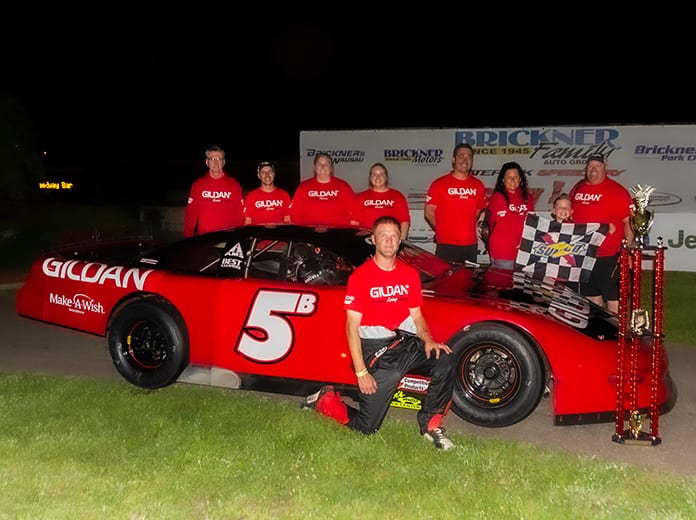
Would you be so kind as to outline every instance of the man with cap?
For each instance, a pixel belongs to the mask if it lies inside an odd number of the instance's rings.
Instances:
[[[630,225],[630,219],[634,206],[630,193],[619,183],[607,177],[607,165],[605,156],[601,154],[594,154],[587,157],[584,178],[573,187],[570,193],[574,223],[605,223],[609,225],[609,233],[598,249],[596,261],[588,282],[579,283],[579,293],[600,306],[604,306],[614,314],[618,314],[619,286],[618,288],[619,274],[618,257],[624,236],[630,243],[633,239],[633,232]]]
[[[289,223],[290,219],[289,211],[291,200],[289,193],[285,190],[275,185],[275,166],[269,162],[261,162],[257,168],[257,176],[260,181],[260,186],[247,194],[244,200],[244,225],[259,224],[274,224]]]

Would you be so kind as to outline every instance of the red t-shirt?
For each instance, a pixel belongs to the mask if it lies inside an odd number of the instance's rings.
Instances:
[[[411,222],[407,200],[401,192],[390,187],[386,192],[377,192],[372,189],[368,189],[357,194],[355,200],[352,216],[352,220],[357,221],[359,226],[364,228],[371,229],[376,219],[387,215],[395,217],[400,222]]]
[[[251,219],[251,224],[279,224],[284,222],[284,218],[289,215],[291,199],[287,191],[280,188],[276,187],[270,192],[266,191],[259,187],[249,192],[245,198],[244,203],[244,216]]]
[[[529,193],[527,199],[523,201],[521,190],[517,189],[514,193],[507,191],[510,203],[507,203],[503,194],[499,192],[494,192],[489,199],[488,206],[490,213],[490,223],[492,231],[489,241],[489,254],[491,259],[504,260],[515,260],[517,255],[527,213],[534,212],[534,204],[533,199]]]
[[[192,236],[195,232],[199,234],[221,229],[243,225],[243,194],[239,182],[234,178],[224,173],[222,177],[215,179],[208,173],[192,183],[184,216],[184,237]]]
[[[353,272],[348,280],[344,306],[344,310],[353,310],[362,313],[361,326],[382,326],[392,330],[398,328],[410,315],[409,309],[421,306],[422,302],[421,281],[416,269],[398,260],[395,267],[391,272],[381,269],[371,257]]]
[[[577,223],[613,223],[617,230],[612,234],[608,234],[598,249],[597,256],[613,256],[619,252],[624,236],[624,225],[623,220],[631,215],[634,205],[631,196],[627,189],[617,182],[607,177],[599,184],[591,185],[583,181],[574,186],[570,194],[573,211],[573,221]]]
[[[452,245],[472,245],[477,243],[477,222],[478,212],[484,209],[486,201],[484,184],[477,178],[471,175],[463,180],[457,179],[451,172],[434,180],[429,187],[426,197],[426,205],[436,205],[435,213],[436,225],[436,243]]]
[[[291,220],[293,224],[304,225],[350,226],[352,206],[354,199],[354,193],[351,186],[345,181],[334,176],[333,175],[328,183],[319,183],[314,176],[300,183],[293,197],[290,209]]]

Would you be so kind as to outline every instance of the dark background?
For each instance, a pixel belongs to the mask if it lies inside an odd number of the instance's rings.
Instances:
[[[447,128],[545,125],[691,123],[696,119],[692,91],[693,44],[684,16],[652,6],[650,11],[606,13],[606,6],[565,7],[566,11],[495,6],[485,14],[468,7],[422,6],[390,13],[358,13],[346,4],[333,13],[276,13],[242,18],[212,11],[203,13],[206,22],[162,30],[165,12],[156,28],[119,26],[119,31],[38,31],[7,39],[3,46],[5,74],[0,95],[21,107],[30,124],[47,180],[75,182],[74,197],[111,202],[183,204],[191,181],[205,173],[204,150],[211,144],[219,144],[227,151],[227,169],[246,189],[256,187],[255,165],[264,159],[279,163],[277,183],[292,191],[298,182],[299,134],[301,130],[388,128]]]

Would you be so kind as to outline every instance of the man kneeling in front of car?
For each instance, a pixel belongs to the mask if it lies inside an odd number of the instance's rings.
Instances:
[[[311,408],[351,428],[366,434],[373,434],[381,427],[397,387],[404,375],[418,369],[431,377],[430,384],[417,417],[421,435],[440,449],[447,450],[454,448],[454,444],[446,435],[441,421],[449,410],[454,386],[450,347],[433,339],[421,310],[422,298],[421,283],[418,271],[396,259],[401,242],[400,224],[396,218],[384,215],[374,222],[372,233],[376,253],[349,276],[344,304],[347,340],[359,389],[358,408],[347,405],[331,385],[327,385],[305,399],[302,407]]]

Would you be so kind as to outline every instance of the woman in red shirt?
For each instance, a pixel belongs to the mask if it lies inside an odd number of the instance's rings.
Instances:
[[[526,175],[521,166],[516,162],[508,162],[503,165],[498,175],[493,194],[489,197],[488,206],[490,214],[490,227],[489,254],[492,266],[504,269],[513,269],[523,231],[527,212],[534,212],[534,204],[533,199],[528,190]]]

